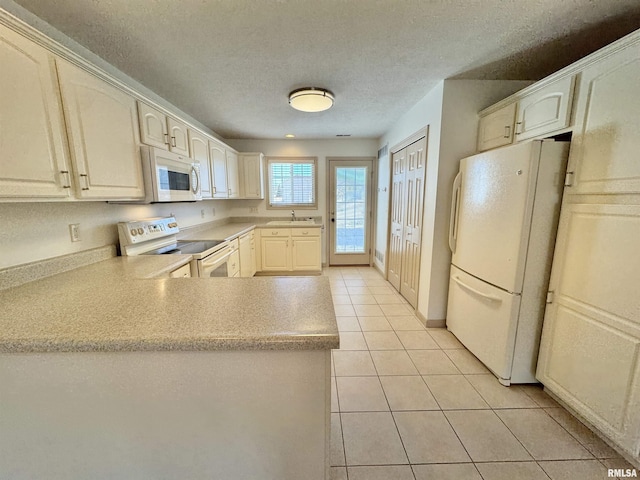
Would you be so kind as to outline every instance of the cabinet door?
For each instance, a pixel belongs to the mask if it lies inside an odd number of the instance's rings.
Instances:
[[[560,79],[522,98],[518,102],[516,128],[516,140],[521,141],[531,138],[545,135],[570,126],[572,99],[574,90],[575,76],[568,76]]]
[[[188,130],[185,124],[171,117],[167,117],[167,122],[169,138],[169,147],[171,151],[177,154],[190,157],[188,134]]]
[[[515,102],[501,108],[479,119],[478,139],[477,148],[479,152],[510,144],[512,143],[514,134],[514,127],[516,111],[516,104]]]
[[[228,277],[237,277],[241,276],[240,271],[241,262],[240,257],[239,250],[234,250],[231,254],[228,261]]]
[[[291,271],[291,263],[290,240],[289,236],[277,236],[278,234],[271,236],[269,230],[262,232],[261,245],[262,271]]]
[[[83,198],[92,199],[133,199],[145,196],[141,162],[136,101],[124,92],[79,68],[65,61],[57,60],[57,64],[70,149],[75,170],[78,195]]]
[[[174,270],[169,274],[170,278],[190,278],[191,276],[190,264],[186,264],[179,268],[175,270]]]
[[[257,258],[256,244],[255,233],[251,231],[250,236],[250,268],[251,268],[249,276],[251,277],[255,275],[257,271]]]
[[[255,273],[252,261],[252,254],[251,250],[252,246],[252,234],[246,234],[240,237],[239,247],[240,261],[240,277],[251,277]]]
[[[189,141],[189,147],[192,159],[200,162],[200,180],[202,197],[203,199],[212,198],[211,166],[210,164],[209,157],[208,138],[195,131],[188,129]]]
[[[640,205],[612,205],[573,203],[564,203],[562,210],[549,289],[554,292],[553,301],[546,309],[537,370],[537,377],[546,387],[619,445],[636,456],[640,442],[640,327],[640,298],[637,293],[640,282],[640,257],[637,251],[637,240],[640,236]]]
[[[240,198],[238,155],[234,152],[227,150],[226,153],[226,157],[227,161],[226,166],[227,170],[228,192],[228,198]]]
[[[216,142],[209,141],[209,153],[211,165],[212,180],[213,194],[213,198],[228,198],[226,155],[225,148]]]
[[[169,139],[167,127],[167,118],[164,114],[152,107],[142,102],[137,102],[138,108],[138,115],[140,130],[141,142],[147,145],[153,146],[167,150],[169,149]]]
[[[640,162],[637,157],[640,150],[640,60],[638,53],[639,47],[636,43],[633,48],[628,48],[608,57],[586,69],[581,76],[580,89],[581,94],[576,109],[576,125],[573,135],[568,170],[574,173],[574,181],[571,191],[577,194],[640,194]]]
[[[242,183],[242,194],[243,198],[264,199],[263,176],[263,154],[258,153],[256,154],[241,154],[240,159]]]
[[[11,30],[0,25],[0,102],[0,111],[2,115],[0,130],[0,197],[63,197],[70,196],[70,183],[69,168],[65,147],[65,138],[61,107],[58,101],[54,59],[50,53]]]
[[[292,237],[292,270],[297,271],[321,271],[321,254],[320,237]]]

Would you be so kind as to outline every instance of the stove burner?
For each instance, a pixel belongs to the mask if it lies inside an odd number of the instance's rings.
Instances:
[[[143,253],[146,255],[171,254],[196,254],[204,252],[224,242],[223,240],[216,240],[214,241],[178,241],[174,244],[170,245]]]

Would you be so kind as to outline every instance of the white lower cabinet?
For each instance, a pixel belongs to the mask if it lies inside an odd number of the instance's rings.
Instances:
[[[287,271],[321,271],[321,227],[311,227],[309,228],[274,229],[261,229],[261,270],[266,272]]]
[[[68,138],[74,169],[77,197],[95,200],[136,199],[144,196],[144,186],[141,161],[137,111],[135,99],[123,91],[64,60],[56,59]]]
[[[291,271],[290,234],[290,229],[264,229],[261,233],[261,249],[262,271],[270,272],[277,271]]]
[[[256,271],[256,267],[255,260],[256,262],[255,247],[255,233],[252,231],[240,236],[239,241],[240,267],[240,277],[251,277],[255,275]]]
[[[230,242],[230,246],[232,250],[231,254],[228,260],[227,266],[228,270],[228,277],[240,277],[240,269],[241,264],[239,248],[239,240],[236,238]]]
[[[186,264],[170,272],[169,275],[170,278],[189,278],[191,277],[191,273],[190,264]]]
[[[319,227],[312,229],[292,229],[292,271],[317,271],[321,270],[321,240]]]

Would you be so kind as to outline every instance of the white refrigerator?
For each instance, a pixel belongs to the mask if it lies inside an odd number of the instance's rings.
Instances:
[[[564,141],[542,140],[518,144],[486,152],[463,159],[454,183],[449,236],[449,243],[452,253],[446,326],[466,347],[496,375],[502,384],[536,382],[535,373],[539,343],[567,162],[569,143]]]

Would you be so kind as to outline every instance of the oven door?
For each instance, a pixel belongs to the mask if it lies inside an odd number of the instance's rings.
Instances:
[[[224,247],[203,259],[198,260],[198,275],[200,278],[219,277],[228,277],[229,275],[228,262],[232,251],[229,245],[225,245]]]

